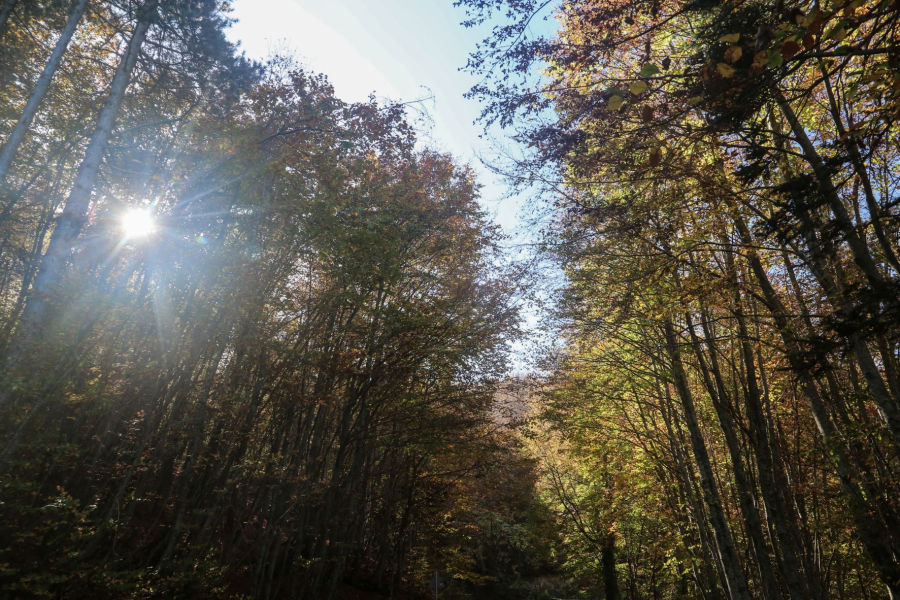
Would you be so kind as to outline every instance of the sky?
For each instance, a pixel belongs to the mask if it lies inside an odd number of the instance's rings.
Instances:
[[[467,29],[459,24],[466,17],[463,9],[454,7],[451,0],[234,0],[233,17],[238,20],[229,34],[251,58],[263,59],[273,51],[287,50],[296,55],[304,66],[328,76],[340,98],[346,101],[364,101],[372,92],[379,98],[406,101],[434,97],[423,104],[430,116],[429,144],[473,165],[483,186],[482,206],[509,235],[522,234],[519,217],[522,199],[505,199],[506,186],[481,165],[479,157],[491,154],[490,142],[479,138],[483,127],[474,123],[480,112],[479,102],[462,97],[478,79],[460,70],[486,31]]]

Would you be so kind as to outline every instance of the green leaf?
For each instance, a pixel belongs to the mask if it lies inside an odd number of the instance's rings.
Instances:
[[[660,69],[656,65],[652,64],[647,64],[642,67],[640,73],[642,77],[651,77],[659,73]]]

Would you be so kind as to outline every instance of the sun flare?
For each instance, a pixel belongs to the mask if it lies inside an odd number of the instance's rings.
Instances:
[[[154,218],[150,211],[146,209],[131,209],[122,215],[120,222],[123,231],[126,237],[131,238],[139,238],[146,237],[151,234],[156,230],[156,223]]]

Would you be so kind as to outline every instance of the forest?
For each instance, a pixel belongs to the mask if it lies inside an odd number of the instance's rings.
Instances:
[[[483,170],[436,145],[415,117],[415,101],[342,99],[329,79],[286,52],[251,59],[231,37],[233,0],[0,0],[0,599],[401,600],[900,600],[900,28],[900,0],[426,0],[454,6],[459,19],[444,26],[485,34],[460,67],[477,82],[465,96],[482,110],[478,125],[505,147],[488,166],[530,204],[530,243],[518,249],[485,207]]]

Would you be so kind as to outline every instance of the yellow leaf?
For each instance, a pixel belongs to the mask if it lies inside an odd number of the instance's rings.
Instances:
[[[636,95],[640,94],[648,89],[648,87],[646,83],[642,81],[636,81],[630,86],[629,90],[632,94]]]
[[[732,46],[727,49],[725,53],[725,57],[726,61],[730,63],[734,63],[740,59],[742,55],[742,48],[739,46]]]
[[[717,70],[723,77],[728,78],[732,77],[735,73],[735,69],[726,63],[717,63]]]
[[[692,107],[697,105],[702,101],[702,97],[698,96],[694,96],[696,97],[692,97],[689,101],[689,103]]]
[[[618,111],[621,107],[624,102],[624,100],[621,96],[617,95],[612,95],[608,101],[607,108],[611,111]]]
[[[741,33],[732,33],[734,34],[729,34],[722,36],[719,40],[720,42],[733,44],[739,41]]]

